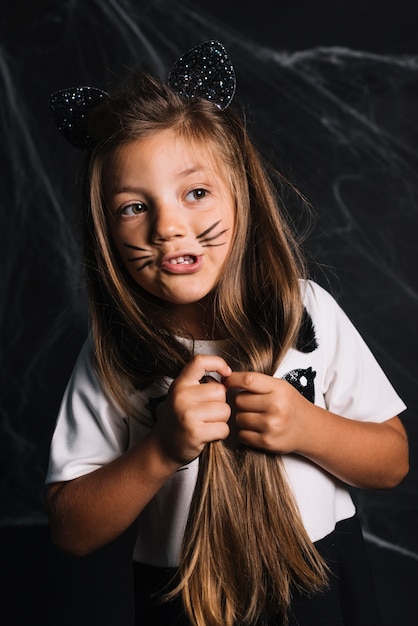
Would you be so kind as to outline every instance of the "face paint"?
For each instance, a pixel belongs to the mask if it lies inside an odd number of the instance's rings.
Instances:
[[[224,270],[233,240],[235,221],[235,203],[225,177],[212,159],[209,150],[199,151],[171,130],[165,130],[125,145],[118,149],[111,162],[113,186],[108,192],[106,200],[111,212],[111,232],[123,263],[134,280],[144,289],[174,307],[183,307],[187,316],[187,306],[201,301],[215,288]]]

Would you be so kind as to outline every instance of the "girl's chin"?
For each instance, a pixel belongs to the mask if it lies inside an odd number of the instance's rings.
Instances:
[[[161,300],[174,307],[179,306],[179,307],[184,306],[185,307],[202,304],[209,300],[213,290],[202,290],[200,285],[195,291],[189,287],[185,286],[181,289],[163,291],[159,293],[155,292],[155,296]]]

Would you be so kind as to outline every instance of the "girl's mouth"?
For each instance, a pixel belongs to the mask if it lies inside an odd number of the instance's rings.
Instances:
[[[189,254],[180,254],[179,256],[167,257],[162,261],[161,267],[165,272],[179,274],[192,273],[197,271],[201,268],[203,260],[202,261],[202,256],[197,256]]]
[[[189,265],[195,262],[197,258],[190,255],[184,255],[186,256],[181,256],[174,258],[171,259],[167,262],[175,265],[178,264],[184,264]]]

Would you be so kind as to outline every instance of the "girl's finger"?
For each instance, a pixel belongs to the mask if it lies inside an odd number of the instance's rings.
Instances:
[[[278,380],[264,374],[255,372],[242,372],[234,371],[222,381],[226,388],[230,389],[234,388],[243,391],[260,394],[270,393],[274,382]]]
[[[220,379],[225,378],[225,381],[230,374],[232,370],[223,358],[213,355],[201,355],[196,355],[186,364],[177,380],[181,378],[183,382],[187,381],[193,384],[207,381],[209,376],[216,381],[216,373]]]

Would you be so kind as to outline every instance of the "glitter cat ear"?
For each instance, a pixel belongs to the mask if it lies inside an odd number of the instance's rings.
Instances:
[[[170,72],[168,82],[172,89],[182,96],[189,98],[199,97],[213,102],[219,109],[224,110],[231,102],[235,92],[236,82],[234,69],[225,48],[220,42],[212,40],[203,43],[193,48],[177,60]]]
[[[88,113],[102,102],[109,98],[109,94],[94,87],[81,86],[61,90],[54,92],[50,98],[50,106],[55,122],[64,138],[77,148],[84,149],[90,148],[95,144],[95,139],[89,135],[87,124]]]
[[[236,87],[235,72],[224,46],[220,42],[212,40],[203,43],[193,48],[177,60],[170,72],[168,79],[169,86],[180,95],[190,99],[198,97],[211,101],[222,111],[231,103]],[[89,134],[88,127],[88,114],[101,103],[110,97],[108,93],[97,88],[85,86],[80,86],[60,90],[53,93],[50,98],[50,106],[55,122],[64,138],[75,147],[82,149],[91,149],[95,144],[97,139]]]

